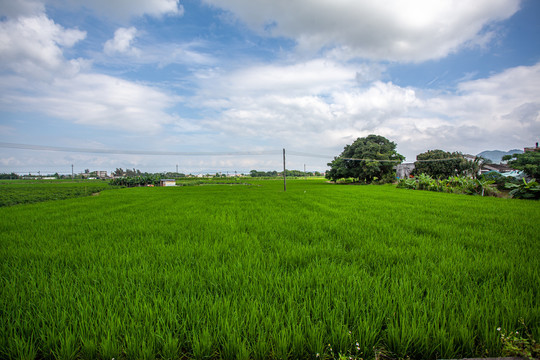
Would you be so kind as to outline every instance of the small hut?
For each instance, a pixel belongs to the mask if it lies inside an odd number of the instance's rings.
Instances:
[[[160,182],[160,186],[176,186],[176,180],[174,179],[161,179]]]

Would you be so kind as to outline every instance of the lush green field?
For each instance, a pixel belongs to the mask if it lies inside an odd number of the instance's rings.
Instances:
[[[2,358],[115,359],[193,358],[254,359],[317,359],[344,354],[371,359],[379,349],[392,356],[419,359],[456,358],[502,354],[498,328],[523,332],[520,317],[538,340],[540,332],[540,202],[403,190],[390,186],[331,185],[314,179],[289,181],[286,193],[280,181],[253,182],[253,186],[229,185],[118,189],[104,192],[97,196],[0,208],[0,349]]]
[[[0,180],[0,207],[13,205],[71,198],[91,195],[106,189],[112,188],[107,182],[100,180],[81,180],[77,181],[67,180]]]

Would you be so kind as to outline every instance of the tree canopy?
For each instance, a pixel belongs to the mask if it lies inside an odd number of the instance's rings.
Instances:
[[[527,151],[521,154],[516,154],[512,155],[513,160],[508,161],[508,165],[515,169],[522,170],[529,176],[534,178],[540,181],[540,148],[538,148],[533,151]],[[503,160],[509,160],[510,155],[503,157]]]
[[[434,178],[446,178],[450,176],[459,175],[464,173],[471,168],[471,164],[466,160],[460,152],[448,152],[437,149],[435,150],[429,150],[426,152],[417,155],[417,160],[415,163],[415,168],[414,173],[417,175],[424,174],[429,175]]]
[[[396,152],[396,144],[381,136],[377,135],[370,135],[363,138],[359,138],[350,145],[345,146],[343,152],[327,165],[332,168],[326,173],[326,178],[334,181],[346,178],[352,178],[360,182],[371,183],[375,180],[389,181],[394,179],[394,172],[393,167],[403,161],[405,157]]]

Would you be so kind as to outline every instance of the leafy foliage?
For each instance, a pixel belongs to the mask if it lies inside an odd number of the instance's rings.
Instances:
[[[160,184],[160,181],[163,177],[159,174],[154,174],[152,175],[145,175],[129,177],[122,177],[116,178],[110,181],[110,184],[114,186],[120,186],[131,187],[142,186],[153,185],[155,186]]]
[[[461,153],[457,152],[452,153],[436,149],[438,150],[430,150],[424,153],[417,155],[417,160],[425,160],[423,161],[416,161],[415,164],[414,174],[426,174],[434,178],[446,178],[450,176],[461,175],[471,166]]]
[[[512,183],[508,183],[505,185],[507,189],[511,189],[510,194],[513,198],[528,199],[540,199],[540,184],[534,180],[527,182],[525,178],[523,178],[521,183],[517,184]]]
[[[508,161],[508,165],[515,169],[522,170],[529,176],[536,179],[540,179],[540,148],[538,148],[533,151],[527,151],[521,154],[514,154],[513,156],[514,160]],[[509,160],[509,157],[504,157],[503,159]]]
[[[359,138],[350,145],[346,145],[343,152],[330,163],[327,164],[332,168],[326,174],[326,178],[335,181],[342,179],[351,178],[356,179],[360,182],[371,183],[375,181],[384,182],[393,180],[394,176],[394,172],[393,167],[404,160],[404,156],[400,155],[396,150],[396,144],[381,136],[377,135],[370,135],[364,138]],[[371,160],[388,160],[386,161],[369,161]],[[360,160],[347,160],[349,159],[362,159]]]
[[[494,180],[478,179],[473,179],[465,177],[456,176],[450,177],[447,179],[435,179],[426,174],[421,174],[415,178],[400,179],[397,185],[398,188],[421,190],[426,190],[440,192],[457,193],[473,195],[490,196],[494,196],[498,194],[497,190],[490,185],[494,184]]]
[[[11,179],[18,179],[21,177],[17,174],[12,172],[13,173],[1,173],[0,175],[0,179],[4,180]]]
[[[499,327],[497,329],[500,333],[500,337],[503,347],[502,352],[504,356],[520,357],[531,360],[536,359],[540,357],[540,344],[536,341],[526,325],[522,317],[520,321],[523,330],[521,334],[519,331],[512,331],[507,333]]]

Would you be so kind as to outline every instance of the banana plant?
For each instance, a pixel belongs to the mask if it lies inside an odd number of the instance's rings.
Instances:
[[[505,188],[511,189],[509,195],[514,198],[527,199],[540,199],[540,184],[534,179],[528,182],[523,177],[523,183],[517,184],[510,183],[506,183]]]

